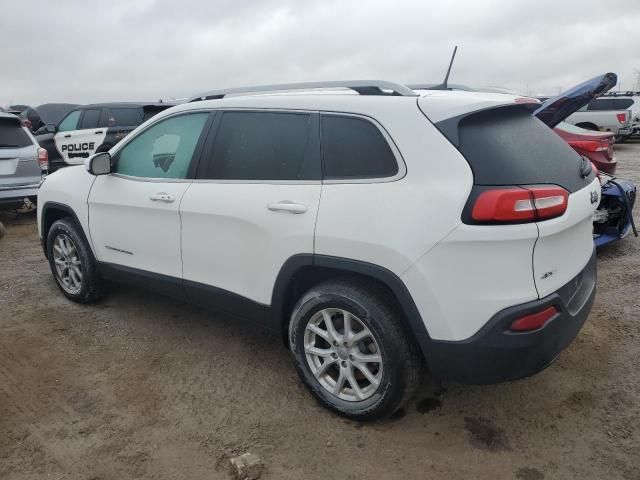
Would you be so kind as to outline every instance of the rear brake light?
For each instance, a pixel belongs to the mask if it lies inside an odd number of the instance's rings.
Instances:
[[[572,147],[581,149],[586,151],[593,152],[598,152],[607,151],[608,147],[603,145],[601,142],[595,141],[571,141],[570,144]]]
[[[39,149],[38,147],[38,161],[40,168],[44,171],[48,170],[48,153],[46,149],[40,147]]]
[[[558,310],[553,305],[541,311],[524,316],[512,322],[509,330],[517,332],[533,331],[541,328],[557,314]]]
[[[476,221],[490,223],[502,223],[506,222],[515,223],[524,223],[553,218],[560,216],[566,211],[568,200],[568,192],[563,188],[556,186],[548,187],[518,187],[486,190],[479,195],[472,209],[472,218]]]
[[[621,123],[625,123],[626,121],[626,112],[624,113],[620,113],[616,114],[617,118],[620,124]]]

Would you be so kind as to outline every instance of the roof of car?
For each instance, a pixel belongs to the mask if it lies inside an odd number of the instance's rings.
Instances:
[[[228,108],[318,111],[359,114],[377,117],[405,108],[417,108],[419,103],[420,107],[433,122],[475,110],[524,103],[518,100],[527,100],[519,96],[495,93],[446,90],[416,91],[414,96],[402,95],[362,95],[349,90],[328,89],[330,90],[248,93],[236,94],[214,99],[193,101],[177,105],[158,114],[155,118],[159,119],[177,112]]]
[[[115,108],[138,107],[166,107],[168,108],[177,104],[176,102],[105,102],[101,103],[96,103],[77,106],[76,109],[97,108]]]
[[[18,117],[12,113],[4,112],[0,111],[0,118],[10,119],[14,119],[20,122],[20,121],[19,117]]]

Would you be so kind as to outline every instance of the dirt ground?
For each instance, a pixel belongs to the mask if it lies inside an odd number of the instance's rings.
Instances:
[[[279,340],[228,318],[140,290],[123,287],[114,289],[103,302],[81,307],[66,300],[56,288],[38,243],[34,214],[0,217],[7,227],[7,236],[0,241],[0,479],[229,479],[228,458],[248,451],[261,455],[266,465],[262,479],[436,478],[441,479],[640,479],[640,240],[630,237],[598,253],[599,282],[596,304],[581,334],[554,365],[532,378],[495,386],[475,387],[446,384],[441,389],[427,379],[416,398],[394,420],[362,425],[331,414],[316,403],[300,383],[288,353]],[[618,145],[619,176],[640,182],[640,143]]]

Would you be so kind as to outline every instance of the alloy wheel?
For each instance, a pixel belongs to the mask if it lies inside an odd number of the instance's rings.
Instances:
[[[304,349],[307,362],[313,374],[324,389],[344,401],[359,401],[366,400],[374,394],[381,383],[383,371],[383,358],[377,342],[369,328],[355,315],[343,309],[326,308],[313,315],[308,322],[304,334]]]
[[[77,248],[72,239],[67,234],[58,234],[53,241],[53,260],[57,278],[62,288],[69,294],[76,294],[82,289],[82,277],[83,279],[82,267]]]

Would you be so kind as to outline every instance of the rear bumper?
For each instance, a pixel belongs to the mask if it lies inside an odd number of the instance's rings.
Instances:
[[[594,301],[596,289],[596,259],[595,249],[586,267],[575,278],[555,292],[541,299],[505,309],[493,316],[485,326],[472,337],[464,341],[454,342],[431,340],[426,353],[428,363],[434,375],[444,379],[470,384],[488,384],[517,379],[537,373],[552,363],[577,335],[587,318]],[[541,329],[524,333],[513,333],[508,330],[509,325],[517,318],[543,309],[548,306],[555,306],[559,313]]]
[[[0,188],[0,206],[5,205],[13,205],[17,203],[21,203],[24,198],[33,197],[37,197],[39,184],[33,184],[31,185],[23,185],[7,188]]]

